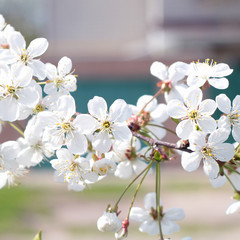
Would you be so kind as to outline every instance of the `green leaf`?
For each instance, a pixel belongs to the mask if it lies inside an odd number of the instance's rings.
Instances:
[[[41,240],[42,239],[41,235],[42,237],[42,232],[41,229],[38,233],[38,235],[37,233],[33,239],[34,240]]]
[[[180,121],[179,119],[171,118],[177,125]]]
[[[159,152],[155,150],[154,153],[154,159],[157,161],[161,161],[162,157],[160,153]]]

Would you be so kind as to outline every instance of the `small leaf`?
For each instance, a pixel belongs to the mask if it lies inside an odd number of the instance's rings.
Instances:
[[[179,119],[171,118],[177,125],[180,121]]]
[[[162,157],[162,156],[158,151],[154,150],[154,159],[157,161],[161,161]]]
[[[42,232],[41,229],[38,233],[38,235],[37,233],[33,239],[34,240],[41,240],[42,239],[41,235],[42,237]]]

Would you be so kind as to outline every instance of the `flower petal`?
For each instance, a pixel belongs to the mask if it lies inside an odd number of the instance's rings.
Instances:
[[[27,50],[29,54],[30,55],[34,58],[35,57],[37,57],[41,55],[46,51],[48,47],[48,43],[47,39],[43,38],[39,38],[32,40],[29,45],[27,49]]]
[[[229,83],[228,79],[224,78],[212,78],[208,80],[209,84],[218,89],[224,89],[228,88],[229,84]]]

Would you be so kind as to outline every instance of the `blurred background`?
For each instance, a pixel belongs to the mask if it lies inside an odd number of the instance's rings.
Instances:
[[[123,0],[119,1],[107,0],[0,0],[0,13],[5,17],[6,21],[22,33],[28,43],[36,37],[46,37],[49,42],[49,47],[46,53],[41,57],[42,61],[57,64],[61,57],[66,56],[72,59],[75,72],[78,76],[78,91],[73,94],[77,101],[78,111],[87,113],[87,102],[96,95],[104,97],[110,105],[116,98],[122,98],[131,104],[135,104],[138,98],[144,94],[155,94],[157,80],[151,75],[149,69],[153,61],[159,61],[169,65],[176,61],[183,61],[189,63],[194,60],[203,61],[207,58],[214,59],[217,63],[223,62],[229,64],[234,70],[233,74],[229,76],[230,86],[226,92],[232,99],[239,93],[240,59],[240,0]],[[30,181],[26,180],[20,188],[10,190],[6,189],[0,191],[0,239],[8,240],[17,239],[30,239],[33,234],[42,228],[44,233],[44,240],[61,239],[65,240],[86,239],[113,239],[113,235],[101,234],[93,230],[95,222],[107,205],[109,196],[115,195],[118,188],[113,186],[97,187],[96,192],[80,198],[82,194],[68,193],[65,186],[52,183],[51,173],[43,175],[29,173]],[[239,227],[235,223],[240,220],[235,217],[225,217],[225,209],[230,202],[231,190],[216,190],[214,197],[210,191],[209,184],[203,175],[189,175],[181,170],[172,173],[172,169],[164,169],[169,172],[168,184],[173,184],[172,190],[183,189],[175,194],[167,192],[166,199],[169,207],[180,206],[188,209],[190,216],[183,227],[183,232],[179,236],[192,235],[194,240],[219,239],[238,239]],[[0,142],[16,139],[17,135],[9,127],[5,127],[0,137]],[[207,93],[213,97],[223,91],[211,89]],[[135,226],[136,238],[132,233],[129,239],[141,239]],[[185,189],[192,197],[190,202],[186,200]],[[96,209],[97,200],[104,205]],[[179,198],[180,205],[170,200]],[[195,211],[201,212],[199,220],[196,212],[194,216]],[[83,217],[91,218],[88,223]],[[85,228],[81,227],[83,223],[88,224]],[[124,184],[118,187],[124,189]],[[90,199],[94,200],[88,206]],[[81,199],[82,206],[78,204]],[[206,180],[203,184],[202,177]],[[139,204],[142,204],[140,197]],[[207,200],[211,202],[209,206]],[[180,184],[181,180],[185,183]]]

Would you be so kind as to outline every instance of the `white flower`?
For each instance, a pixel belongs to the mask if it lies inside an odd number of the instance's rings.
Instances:
[[[201,130],[207,132],[211,132],[215,130],[217,125],[215,120],[209,115],[213,114],[217,107],[215,101],[211,99],[207,99],[202,102],[202,91],[198,88],[189,88],[186,92],[184,96],[184,102],[176,99],[169,101],[167,107],[167,111],[170,116],[174,118],[183,120],[178,125],[176,129],[177,136],[183,139],[188,139],[191,133],[197,130]]]
[[[108,174],[108,173],[112,173],[116,170],[116,166],[115,162],[110,159],[106,158],[102,158],[95,160],[96,161],[91,160],[91,167],[92,171],[99,175],[100,176],[104,176]]]
[[[0,76],[1,80],[0,89],[0,118],[5,121],[14,121],[18,119],[20,112],[20,104],[27,106],[32,106],[38,102],[38,96],[39,95],[35,94],[34,82],[32,79],[32,71],[29,67],[21,68],[12,65],[10,69],[7,66],[0,68]]]
[[[151,65],[150,70],[151,74],[161,80],[158,86],[161,87],[162,91],[164,92],[164,96],[166,101],[167,102],[172,99],[182,99],[182,95],[187,86],[181,82],[185,76],[185,74],[179,71],[178,72],[178,68],[185,68],[188,64],[181,62],[176,62],[169,66],[169,69],[167,66],[160,62],[155,62]]]
[[[98,219],[97,223],[97,227],[99,231],[104,232],[117,232],[121,229],[122,225],[120,220],[118,218],[115,212],[107,212],[105,211],[102,216]]]
[[[6,185],[7,183],[10,188],[10,186],[14,186],[19,184],[19,178],[25,175],[28,171],[17,163],[16,158],[19,151],[20,150],[19,145],[16,141],[7,141],[0,145],[0,189]]]
[[[96,96],[88,102],[88,110],[91,115],[96,121],[96,126],[94,134],[92,141],[93,148],[103,153],[108,152],[112,145],[112,140],[126,141],[130,141],[132,136],[131,132],[126,123],[126,121],[131,115],[131,110],[124,100],[120,99],[115,100],[113,104],[110,106],[109,113],[107,110],[107,104],[105,100],[101,97]]]
[[[56,151],[57,159],[54,159],[50,161],[50,162],[52,166],[56,171],[56,176],[60,178],[57,179],[61,182],[62,181],[66,182],[70,185],[68,186],[69,190],[81,191],[85,188],[87,183],[94,182],[98,181],[98,176],[93,172],[91,171],[90,166],[90,161],[86,158],[81,157],[78,155],[74,155],[67,149],[63,148]]]
[[[21,151],[19,151],[17,158],[17,162],[22,165],[28,167],[34,166],[38,164],[46,157],[50,158],[54,153],[54,151],[52,145],[48,142],[43,142],[42,139],[42,132],[43,132],[41,127],[38,123],[36,118],[32,118],[28,123],[25,129],[24,134],[24,139],[20,142],[23,146],[21,147]]]
[[[58,99],[57,104],[56,111],[52,112],[48,111],[40,112],[38,115],[39,120],[44,124],[46,123],[43,135],[43,141],[47,141],[51,143],[54,149],[59,149],[64,143],[72,153],[78,154],[82,154],[86,152],[88,145],[86,137],[82,134],[89,134],[93,132],[95,128],[95,121],[90,115],[86,114],[82,114],[78,115],[75,119],[71,119],[76,112],[75,101],[73,97],[69,95],[63,95]]]
[[[132,105],[128,105],[131,107],[133,114],[129,120],[128,121],[131,127],[131,124],[135,124],[140,128],[144,128],[148,130],[150,136],[161,139],[166,135],[166,130],[161,127],[163,127],[163,123],[168,119],[168,116],[166,112],[166,104],[158,104],[157,100],[155,97],[152,101],[153,96],[149,95],[142,95],[137,101],[137,102],[136,106]],[[151,102],[145,107],[142,111],[143,107],[149,102]],[[154,125],[158,125],[159,126],[154,126]]]
[[[144,205],[145,209],[137,207],[133,207],[131,210],[130,215],[130,219],[140,222],[141,222],[139,229],[141,232],[145,232],[149,234],[150,235],[155,235],[159,234],[159,226],[157,217],[156,204],[156,196],[155,192],[153,192],[145,195],[144,200]],[[160,215],[161,221],[162,233],[165,235],[173,234],[174,232],[179,231],[180,227],[173,221],[179,220],[182,220],[185,216],[185,215],[182,209],[178,208],[174,208],[170,209],[163,213],[163,209],[161,205],[161,210]]]
[[[57,69],[53,64],[47,63],[46,66],[47,77],[48,79],[44,87],[44,92],[48,94],[54,94],[58,92],[60,92],[64,94],[68,94],[68,93],[76,90],[76,81],[77,81],[75,76],[71,74],[72,65],[72,61],[68,57],[64,57],[62,58],[61,58],[58,64],[58,65]]]
[[[13,27],[5,22],[5,21],[4,17],[0,14],[0,49],[4,49],[9,47],[8,40],[10,34],[15,31]]]
[[[185,170],[190,172],[195,170],[198,168],[201,161],[203,158],[203,168],[206,175],[211,179],[216,178],[219,173],[219,166],[217,161],[226,162],[232,159],[234,155],[234,148],[232,144],[228,143],[224,143],[228,138],[229,132],[223,129],[214,130],[208,137],[207,133],[202,132],[198,132],[191,136],[190,141],[190,149],[194,151],[191,153],[183,152],[182,157],[182,165]]]
[[[231,128],[232,125],[232,134],[235,141],[240,142],[240,95],[238,95],[235,97],[231,107],[231,102],[229,98],[224,94],[221,94],[216,97],[216,102],[218,107],[224,114],[219,120],[219,127]]]
[[[133,173],[138,174],[144,169],[146,168],[147,164],[146,162],[142,161],[142,159],[139,155],[144,155],[146,151],[146,148],[141,151],[140,152],[141,145],[140,141],[136,138],[132,138],[134,139],[130,142],[120,142],[116,141],[113,145],[113,150],[107,154],[111,155],[111,159],[113,159],[117,164],[116,171],[114,172],[115,176],[120,177],[118,178],[126,179],[131,177]],[[150,150],[149,153],[150,155]]]
[[[36,76],[39,80],[43,80],[46,77],[45,64],[39,60],[33,58],[38,57],[44,53],[48,47],[48,41],[44,38],[38,38],[30,42],[30,43],[27,49],[26,48],[26,44],[25,40],[20,32],[12,32],[8,38],[9,42],[9,49],[4,49],[0,51],[0,61],[3,61],[8,64],[14,64],[18,66],[24,67],[29,66],[33,71],[34,76]]]
[[[230,204],[227,209],[226,212],[227,215],[233,214],[240,211],[240,201],[235,200],[235,201]]]
[[[187,82],[189,86],[201,87],[202,86],[207,82],[214,87],[218,89],[225,89],[227,88],[229,84],[228,79],[223,77],[230,75],[233,71],[227,64],[222,63],[216,64],[218,63],[211,61],[210,63],[208,58],[207,60],[206,58],[205,62],[199,63],[201,62],[191,63],[189,68],[187,72],[186,70],[186,75],[188,75]]]

